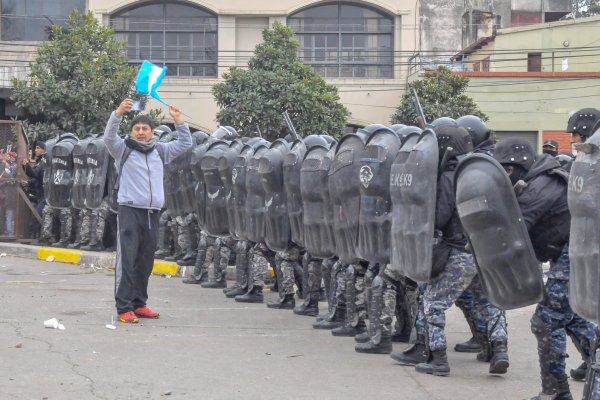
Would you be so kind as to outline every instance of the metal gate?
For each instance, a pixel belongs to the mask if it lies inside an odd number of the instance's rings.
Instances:
[[[0,241],[20,241],[27,242],[30,236],[29,225],[31,218],[37,218],[40,223],[41,218],[36,211],[35,207],[28,198],[22,186],[28,179],[22,166],[22,160],[28,159],[28,142],[20,121],[0,121]]]

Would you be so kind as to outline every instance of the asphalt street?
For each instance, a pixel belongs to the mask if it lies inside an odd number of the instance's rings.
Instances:
[[[528,325],[534,306],[508,312],[510,369],[505,376],[492,376],[487,371],[487,364],[476,361],[473,354],[448,353],[451,369],[450,377],[434,377],[416,373],[413,367],[398,366],[388,355],[368,355],[355,353],[353,338],[334,338],[329,331],[314,330],[311,325],[315,318],[296,316],[290,311],[267,309],[264,304],[242,304],[226,298],[219,289],[203,289],[196,285],[184,285],[179,278],[152,277],[149,290],[150,297],[148,305],[161,313],[159,320],[144,320],[138,325],[126,325],[116,322],[114,331],[106,327],[115,316],[113,292],[114,276],[110,270],[10,257],[0,257],[0,399],[11,399],[342,399],[346,400],[389,399],[421,400],[466,399],[525,399],[537,394],[540,388],[536,344]],[[452,308],[447,314],[447,332],[450,346],[469,337],[467,324],[458,309]],[[568,367],[574,367],[582,361],[570,342]],[[44,321],[54,317],[59,319],[66,330],[44,328]],[[574,398],[581,398],[583,383],[570,381]],[[405,344],[395,342],[394,349],[403,349]],[[267,293],[267,297],[275,298],[276,293]]]

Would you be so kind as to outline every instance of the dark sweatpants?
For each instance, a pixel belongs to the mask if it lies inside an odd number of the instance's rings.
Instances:
[[[152,271],[155,251],[157,240],[159,211],[119,205],[117,221],[117,244],[115,274],[115,296],[117,312],[120,314],[146,305],[148,281]]]

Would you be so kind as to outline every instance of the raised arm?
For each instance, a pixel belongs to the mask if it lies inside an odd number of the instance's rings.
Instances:
[[[112,112],[105,129],[103,138],[109,152],[114,159],[118,162],[123,152],[125,145],[124,140],[117,135],[119,127],[125,113],[130,111],[133,103],[131,99],[124,99],[117,109]]]
[[[162,153],[163,159],[165,163],[169,163],[178,156],[192,147],[192,141],[189,127],[183,120],[182,114],[180,110],[177,106],[171,105],[169,108],[169,112],[175,123],[176,133],[177,140],[167,143],[157,143],[157,150]]]

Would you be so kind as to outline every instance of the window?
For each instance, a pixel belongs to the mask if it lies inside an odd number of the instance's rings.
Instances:
[[[528,53],[527,66],[527,71],[530,72],[541,72],[541,68],[542,60],[541,53]]]
[[[394,28],[393,17],[370,8],[339,2],[309,8],[294,14],[288,18],[288,23],[295,31],[300,44],[299,49],[299,56],[302,61],[314,68],[317,73],[327,78],[393,78],[393,38]]]
[[[488,56],[481,61],[481,70],[484,72],[489,72],[490,70],[490,57]]]
[[[137,7],[131,8],[111,16],[111,24],[115,30],[118,37],[126,40],[128,56],[131,63],[139,64],[144,60],[148,60],[158,65],[167,65],[167,76],[188,76],[217,77],[217,16],[203,9],[165,0]]]
[[[1,27],[0,32],[1,40],[12,41],[40,41],[49,39],[49,29],[52,24],[65,26],[65,22],[72,10],[76,9],[81,13],[85,12],[86,0],[57,0],[53,1],[33,0],[0,0],[0,6],[1,14],[0,23]]]

